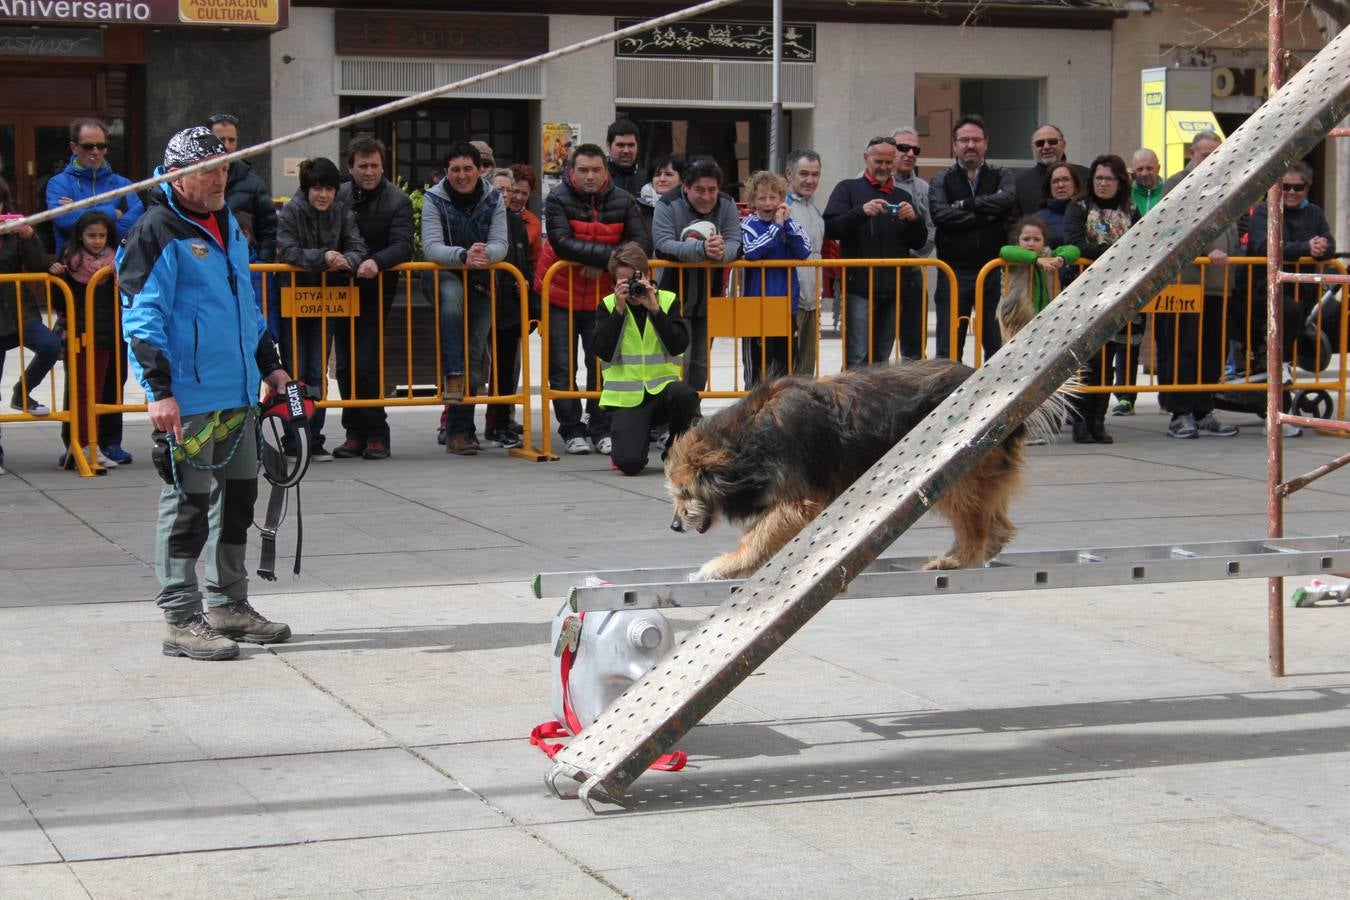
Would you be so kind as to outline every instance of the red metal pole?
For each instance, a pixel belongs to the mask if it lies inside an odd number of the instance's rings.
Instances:
[[[1281,188],[1278,180],[1268,191],[1267,256],[1267,336],[1266,345],[1267,367],[1268,537],[1283,538],[1283,499],[1278,492],[1283,478],[1281,405],[1282,395],[1282,337],[1281,330],[1283,286],[1280,277],[1283,254],[1283,205]],[[1271,676],[1284,676],[1283,578],[1268,578],[1268,661]],[[1269,24],[1268,59],[1269,91],[1272,97],[1284,83],[1284,0],[1270,0],[1268,7]]]

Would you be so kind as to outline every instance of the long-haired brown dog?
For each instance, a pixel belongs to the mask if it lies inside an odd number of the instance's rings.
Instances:
[[[956,361],[934,359],[852,370],[827,378],[780,377],[759,385],[738,403],[711,416],[678,437],[670,446],[666,463],[667,488],[675,505],[672,530],[706,532],[720,516],[745,530],[737,548],[709,561],[693,577],[698,580],[746,577],[756,570],[934,409],[974,371]],[[952,523],[956,538],[949,552],[928,562],[928,569],[963,568],[982,564],[997,555],[1017,532],[1008,515],[1009,504],[1021,484],[1027,428],[1022,425],[941,496],[935,507]]]

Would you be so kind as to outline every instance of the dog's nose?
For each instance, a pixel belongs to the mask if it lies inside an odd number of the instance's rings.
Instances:
[[[677,532],[682,533],[686,530],[683,521],[677,516],[673,518],[673,519],[670,525],[671,530]]]

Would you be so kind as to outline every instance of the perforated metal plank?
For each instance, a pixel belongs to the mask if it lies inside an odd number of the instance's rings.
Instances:
[[[675,650],[612,704],[602,716],[558,754],[545,782],[556,791],[559,777],[584,782],[578,795],[589,806],[592,797],[620,802],[626,787],[924,514],[944,491],[1052,394],[1179,271],[1181,261],[1203,253],[1223,227],[1247,210],[1283,172],[1346,115],[1350,89],[1350,28],[1340,34],[1201,165],[982,368],[714,612],[701,627],[687,634]]]
[[[1002,554],[987,567],[941,571],[923,571],[924,557],[881,557],[850,583],[845,594],[851,598],[888,598],[1123,585],[1311,575],[1350,571],[1350,537],[1334,536],[1094,548],[1083,550],[1033,551]],[[579,612],[712,606],[723,602],[729,591],[742,589],[744,580],[696,582],[680,579],[663,582],[637,582],[575,587],[567,595],[572,609]]]

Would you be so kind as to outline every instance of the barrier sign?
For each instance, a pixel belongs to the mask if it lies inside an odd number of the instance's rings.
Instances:
[[[354,317],[359,315],[359,292],[355,286],[346,285],[322,287],[292,287],[286,286],[281,288],[281,314],[285,317]]]
[[[1200,313],[1203,309],[1203,286],[1199,284],[1172,284],[1159,293],[1142,309],[1142,313]]]

